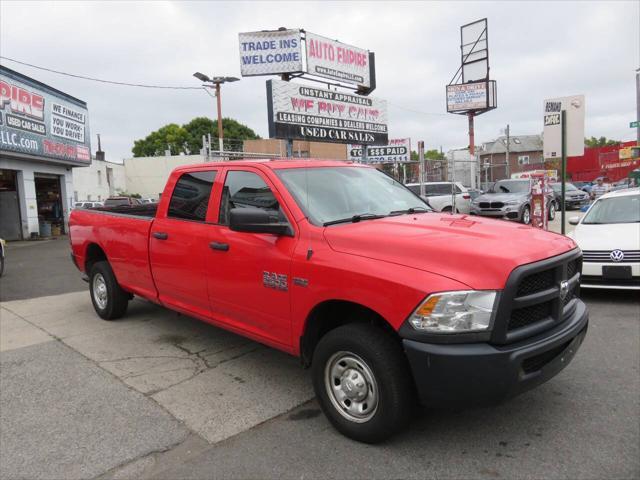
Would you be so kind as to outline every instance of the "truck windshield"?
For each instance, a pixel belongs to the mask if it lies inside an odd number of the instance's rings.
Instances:
[[[282,169],[276,172],[312,223],[319,225],[343,221],[356,221],[372,219],[394,214],[430,211],[428,205],[420,198],[394,179],[373,168],[351,167],[319,167],[309,168]]]
[[[584,218],[581,224],[602,224],[635,223],[640,222],[640,195],[627,195],[623,196],[601,199],[595,202]]]

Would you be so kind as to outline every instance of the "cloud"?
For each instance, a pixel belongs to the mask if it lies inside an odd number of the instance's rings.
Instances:
[[[375,51],[378,87],[374,95],[389,100],[390,134],[425,141],[427,148],[467,146],[467,118],[445,114],[444,90],[459,64],[459,25],[487,16],[489,23],[489,40],[492,77],[498,81],[498,108],[476,119],[476,143],[493,139],[508,122],[514,134],[539,133],[542,129],[542,103],[545,98],[582,93],[586,95],[586,134],[628,140],[635,137],[627,122],[635,119],[635,69],[640,65],[640,11],[638,2],[308,2],[49,2],[1,2],[0,7],[0,53],[5,56],[64,71],[120,81],[140,83],[197,86],[193,71],[239,76],[238,32],[281,27],[301,28]],[[2,61],[6,65],[88,102],[92,134],[100,133],[109,159],[129,157],[133,141],[170,122],[183,123],[198,115],[215,116],[215,100],[200,91],[171,91],[112,86],[57,75]],[[223,86],[223,114],[237,119],[267,137],[265,76]]]

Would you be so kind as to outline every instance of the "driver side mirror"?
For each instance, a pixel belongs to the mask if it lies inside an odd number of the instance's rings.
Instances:
[[[266,233],[280,235],[293,236],[292,230],[289,224],[285,222],[274,222],[271,216],[264,210],[259,208],[250,207],[246,208],[234,208],[229,211],[229,227],[232,231],[255,233]]]
[[[580,219],[580,217],[576,216],[569,218],[569,220],[568,220],[570,225],[576,225],[579,223]]]

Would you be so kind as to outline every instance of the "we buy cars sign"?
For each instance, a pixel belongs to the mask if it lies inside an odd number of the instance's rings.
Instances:
[[[267,80],[267,98],[270,138],[297,139],[352,144],[388,145],[387,111],[386,101],[379,99],[348,94],[330,90],[310,87],[305,85],[277,80]]]

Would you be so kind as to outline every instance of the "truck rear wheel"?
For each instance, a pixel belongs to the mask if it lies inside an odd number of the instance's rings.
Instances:
[[[381,330],[366,324],[348,324],[330,331],[320,340],[313,355],[312,372],[314,389],[322,409],[335,428],[347,437],[366,443],[376,443],[387,439],[407,424],[415,404],[415,394],[409,367],[400,345],[390,336]]]
[[[120,287],[110,266],[107,261],[100,261],[93,264],[90,270],[89,279],[89,284],[91,299],[96,312],[103,320],[113,320],[122,317],[125,313],[127,309],[130,296]]]

